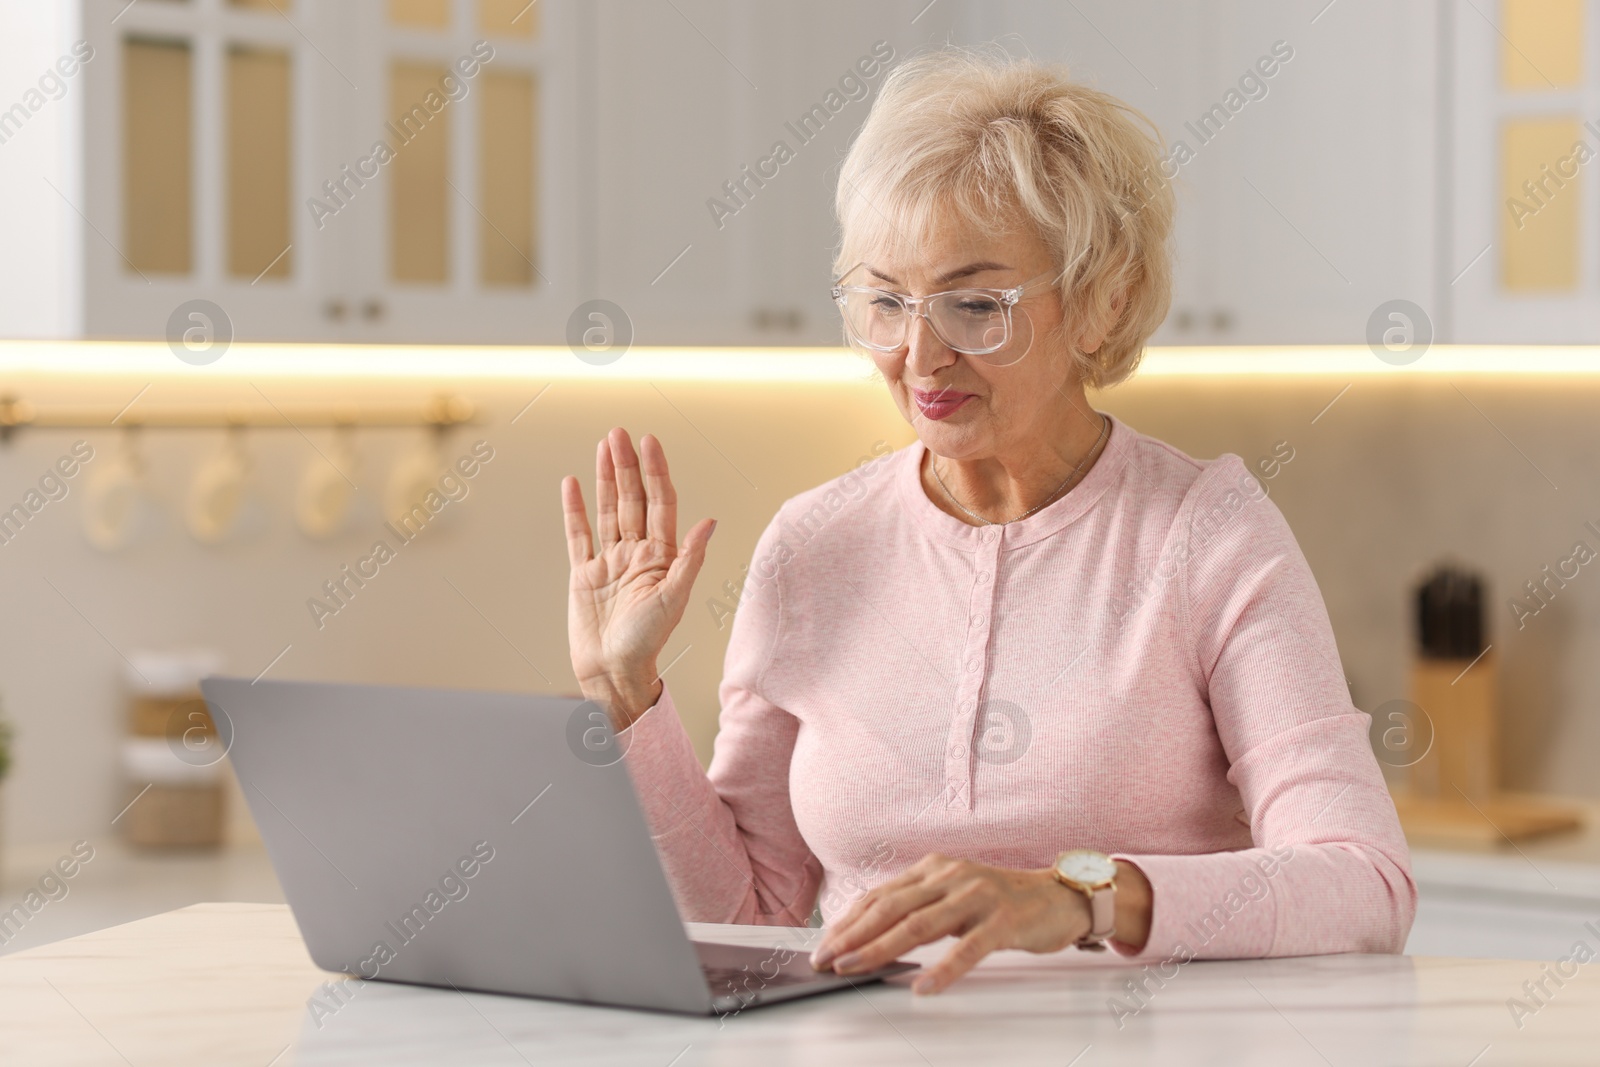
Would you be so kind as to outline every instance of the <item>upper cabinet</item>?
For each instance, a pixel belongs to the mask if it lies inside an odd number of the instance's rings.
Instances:
[[[541,320],[564,316],[575,288],[570,262],[577,221],[561,205],[572,196],[572,51],[564,47],[570,5],[491,0],[195,0],[87,0],[83,35],[98,58],[89,68],[85,117],[86,329],[90,336],[163,337],[173,311],[199,298],[216,306],[237,338],[526,343]]]
[[[614,300],[632,316],[640,340],[669,344],[837,344],[843,340],[839,317],[829,295],[836,232],[832,201],[839,163],[893,62],[948,36],[960,5],[924,0],[812,0],[806,3],[751,3],[746,0],[684,0],[646,4],[608,0],[594,4],[594,65],[585,75],[594,97],[596,295]]]
[[[1600,338],[1600,236],[1595,205],[1600,188],[1600,53],[1595,45],[1600,27],[1600,4],[1592,0],[1505,0],[1494,8],[1449,10],[1443,28],[1456,58],[1447,74],[1455,103],[1445,139],[1450,161],[1445,184],[1453,221],[1444,254],[1456,336],[1482,342],[1577,342]]]
[[[1064,64],[1078,76],[1127,102],[1151,119],[1166,145],[1161,180],[1170,181],[1178,202],[1172,311],[1154,340],[1167,344],[1361,343],[1372,309],[1393,298],[1430,303],[1434,253],[1434,5],[1372,0],[1301,1],[1227,0],[1182,4],[1113,0],[1002,0],[970,6],[963,41],[999,40],[1013,52]]]
[[[1362,344],[1376,309],[1398,299],[1426,308],[1435,303],[1435,91],[1436,5],[1375,0],[1241,1],[1206,5],[1195,39],[1202,82],[1192,86],[1180,121],[1162,121],[1167,137],[1184,142],[1193,154],[1179,170],[1180,214],[1190,215],[1190,228],[1179,232],[1178,255],[1190,263],[1174,296],[1173,314],[1156,339],[1163,343]]]
[[[1173,305],[1155,341],[1170,344],[1363,343],[1379,308],[1399,299],[1418,305],[1441,341],[1593,341],[1600,332],[1600,233],[1594,224],[1600,138],[1600,0],[1487,0],[1473,4],[1343,0],[1074,0],[783,0],[82,0],[58,5],[10,5],[0,17],[0,68],[54,79],[0,117],[0,192],[14,208],[0,219],[0,239],[38,250],[25,264],[0,264],[0,333],[158,338],[189,326],[192,301],[209,301],[238,339],[559,344],[594,327],[589,301],[609,301],[604,327],[645,344],[832,344],[842,335],[827,293],[837,239],[832,202],[839,164],[893,63],[931,46],[992,44],[1068,68],[1148,115],[1165,143],[1161,175],[1178,196]]]

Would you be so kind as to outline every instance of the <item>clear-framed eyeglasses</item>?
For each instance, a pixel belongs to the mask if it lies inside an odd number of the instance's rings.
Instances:
[[[918,315],[924,318],[940,342],[952,350],[999,365],[1017,361],[1031,345],[1031,331],[1026,346],[1011,346],[1017,332],[1013,319],[1016,312],[1027,313],[1016,307],[1027,293],[1045,288],[1061,275],[1046,274],[1007,289],[964,288],[915,297],[876,287],[835,285],[831,294],[840,308],[850,341],[875,352],[893,352],[906,345],[912,319]]]

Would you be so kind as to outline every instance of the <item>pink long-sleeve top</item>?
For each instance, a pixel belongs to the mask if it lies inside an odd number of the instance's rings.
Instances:
[[[1047,868],[1064,849],[1090,847],[1137,864],[1155,890],[1147,957],[1246,957],[1402,949],[1416,909],[1407,846],[1368,740],[1369,717],[1352,706],[1324,601],[1284,517],[1237,455],[1201,462],[1114,419],[1103,455],[1071,492],[1029,517],[1006,525],[972,527],[937,509],[920,485],[921,443],[885,455],[786,502],[760,539],[731,626],[713,761],[703,772],[668,692],[623,734],[627,762],[684,919],[803,926],[819,903],[824,922],[840,918],[856,898],[932,851],[1008,868]]]

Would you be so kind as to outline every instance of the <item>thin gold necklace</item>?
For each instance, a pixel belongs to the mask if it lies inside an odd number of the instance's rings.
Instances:
[[[1033,514],[1054,500],[1079,473],[1104,440],[1109,427],[1109,422],[1104,415],[1100,415],[1101,429],[1095,443],[1079,463],[1056,489],[1038,504],[1012,519],[999,523],[995,523],[973,512],[957,500],[945,484],[938,472],[936,462],[930,459],[930,468],[934,474],[936,481],[949,500],[964,513],[984,525],[1004,525],[1021,520]]]

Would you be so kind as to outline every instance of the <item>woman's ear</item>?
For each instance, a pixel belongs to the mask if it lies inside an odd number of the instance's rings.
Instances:
[[[1119,289],[1111,296],[1109,312],[1095,321],[1085,325],[1077,339],[1078,350],[1086,354],[1092,354],[1097,351],[1114,325],[1119,321],[1125,302],[1125,292]]]

